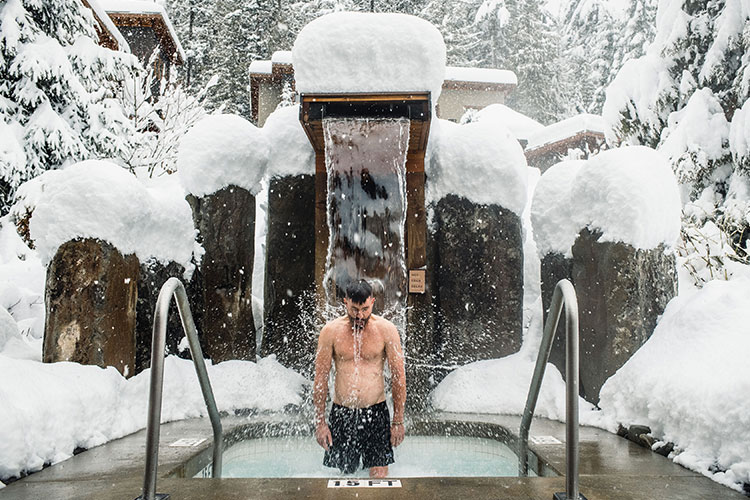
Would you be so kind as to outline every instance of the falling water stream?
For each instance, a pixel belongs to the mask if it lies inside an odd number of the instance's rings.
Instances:
[[[333,305],[339,302],[348,283],[357,279],[367,279],[373,285],[377,311],[398,324],[405,308],[407,272],[405,262],[404,228],[406,215],[406,185],[405,178],[409,131],[409,119],[333,119],[323,120],[328,188],[327,215],[330,236],[324,281],[327,303]]]

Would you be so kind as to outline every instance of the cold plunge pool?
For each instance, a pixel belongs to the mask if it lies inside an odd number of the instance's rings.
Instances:
[[[513,477],[518,475],[518,461],[514,436],[505,428],[496,424],[443,421],[417,421],[408,427],[406,440],[394,450],[396,462],[389,467],[389,477],[397,478],[420,477]],[[236,429],[227,435],[223,461],[222,478],[313,478],[368,477],[368,470],[360,470],[351,475],[343,475],[339,470],[322,466],[323,450],[311,435],[310,429],[292,426],[255,424]],[[174,474],[181,477],[211,478],[211,447],[209,446],[177,470]],[[529,459],[530,475],[554,476],[559,474],[530,451]]]

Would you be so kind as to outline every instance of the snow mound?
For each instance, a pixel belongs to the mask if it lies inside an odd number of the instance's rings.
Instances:
[[[444,120],[434,120],[430,135],[430,160],[426,164],[428,170],[427,174],[428,200],[436,202],[447,195],[452,194],[465,198],[477,204],[496,204],[512,211],[520,217],[525,207],[527,196],[527,164],[521,146],[509,130],[500,124],[488,121],[476,122],[460,125]]]
[[[60,245],[68,241],[81,238],[96,238],[110,243],[124,254],[136,254],[142,263],[151,258],[164,262],[174,261],[192,270],[191,261],[195,235],[190,207],[176,190],[158,192],[153,196],[137,178],[116,164],[100,160],[87,160],[61,170],[48,171],[21,186],[18,191],[18,201],[12,209],[14,218],[23,218],[27,212],[32,213],[29,226],[31,238],[35,244],[41,260],[45,265],[51,261]]]
[[[299,108],[295,106],[280,107],[269,115],[262,129],[270,146],[270,153],[267,168],[267,177],[290,176],[315,173],[315,152],[299,120]]]
[[[142,429],[146,424],[150,369],[126,380],[112,367],[102,368],[65,362],[51,364],[12,359],[0,354],[0,400],[4,402],[0,407],[0,443],[0,480],[41,469],[44,463],[56,463],[71,457],[76,447],[90,448]],[[230,361],[207,366],[219,411],[231,411],[248,408],[263,411],[282,411],[288,405],[302,405],[302,393],[310,382],[300,375],[282,366],[271,356],[256,363],[245,361]],[[195,417],[204,417],[207,413],[192,361],[171,356],[166,359],[162,412],[162,422]]]
[[[21,337],[18,326],[14,319],[4,307],[0,306],[0,353],[4,349],[7,343],[12,339],[20,339]]]
[[[602,388],[600,406],[605,414],[615,415],[618,421],[627,424],[644,424],[650,426],[655,437],[674,442],[682,453],[675,458],[677,462],[704,473],[717,466],[726,471],[713,478],[733,487],[739,481],[750,482],[750,398],[750,367],[746,355],[750,350],[750,337],[746,328],[750,321],[750,278],[738,278],[731,281],[714,280],[692,294],[682,294],[670,302],[652,336],[615,375],[610,378]]]
[[[654,249],[662,243],[670,247],[675,244],[680,233],[681,219],[681,203],[678,185],[668,160],[659,152],[643,146],[634,146],[607,150],[591,158],[581,167],[572,187],[571,194],[573,220],[580,229],[587,228],[603,232],[599,241],[622,242],[639,249]]]
[[[507,357],[474,362],[463,366],[450,373],[435,389],[432,394],[432,402],[434,407],[439,410],[454,412],[466,412],[521,415],[524,409],[534,368],[535,362],[519,352]],[[548,362],[535,412],[536,416],[559,420],[565,420],[565,383],[556,367]],[[592,410],[594,406],[579,397],[579,411],[583,412]],[[501,380],[502,388],[497,387]],[[488,388],[497,388],[497,390],[488,390]]]
[[[415,16],[391,13],[376,13],[339,12],[323,16],[311,22],[301,30],[293,46],[292,54],[297,90],[302,93],[395,92],[431,92],[432,103],[436,103],[440,94],[445,74],[446,50],[442,35],[432,24]]]
[[[517,139],[527,140],[531,135],[544,129],[544,125],[531,118],[508,107],[502,104],[492,104],[476,112],[474,120],[479,122],[488,121],[501,123],[509,129]]]
[[[574,201],[571,197],[571,192],[577,175],[586,161],[582,160],[573,160],[559,163],[549,168],[541,177],[534,192],[531,211],[531,220],[537,247],[538,256],[543,257],[550,253],[559,253],[572,258],[571,249],[581,229],[575,221],[574,210]]]
[[[199,197],[211,194],[231,185],[243,188],[256,195],[260,188],[260,182],[265,172],[269,154],[268,138],[255,126],[240,116],[228,114],[226,115],[209,115],[194,125],[180,141],[177,162],[178,175],[186,191]]]

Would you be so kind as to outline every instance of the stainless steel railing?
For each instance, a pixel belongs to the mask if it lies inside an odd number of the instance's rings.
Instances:
[[[169,307],[173,296],[175,297],[183,328],[188,340],[192,357],[208,412],[213,430],[214,441],[212,477],[221,478],[223,442],[221,422],[211,387],[197,333],[184,286],[177,278],[172,277],[165,282],[160,291],[156,305],[152,336],[151,372],[147,431],[146,462],[142,495],[135,500],[163,500],[169,498],[169,494],[155,494],[156,487],[163,381],[165,343]]]
[[[579,384],[579,338],[577,297],[572,284],[567,280],[562,280],[557,283],[553,295],[548,317],[545,323],[538,355],[519,431],[519,475],[524,476],[528,475],[528,435],[546,366],[550,355],[553,340],[564,304],[566,327],[566,489],[565,496],[561,493],[555,493],[554,499],[580,500],[585,498],[579,491],[579,415],[578,406]]]

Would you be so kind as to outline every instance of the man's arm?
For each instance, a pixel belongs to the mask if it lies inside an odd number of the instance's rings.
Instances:
[[[317,441],[326,451],[332,443],[332,439],[330,431],[326,422],[325,413],[326,403],[328,392],[328,384],[329,376],[332,364],[333,350],[333,340],[330,327],[326,326],[321,331],[319,337],[315,363],[315,374],[313,388],[313,402],[315,409],[315,415],[316,437]]]
[[[394,414],[391,429],[391,441],[393,446],[397,446],[404,440],[404,412],[406,396],[406,387],[405,364],[404,356],[398,332],[395,326],[391,325],[386,336],[386,354],[391,373],[392,391]]]

